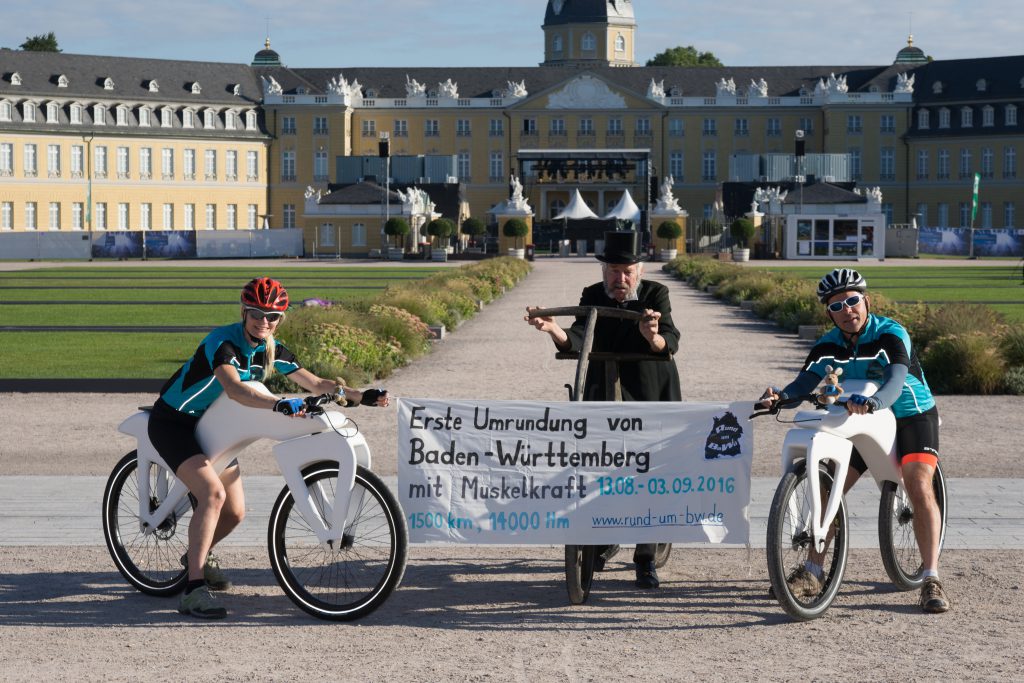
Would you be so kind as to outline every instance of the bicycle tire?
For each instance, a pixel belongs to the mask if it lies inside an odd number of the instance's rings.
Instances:
[[[806,469],[802,464],[797,470],[786,473],[777,487],[769,513],[766,546],[768,572],[774,596],[788,615],[799,621],[808,621],[819,617],[831,606],[840,588],[848,557],[848,520],[845,501],[841,500],[833,525],[834,534],[831,542],[826,549],[822,564],[823,570],[818,594],[810,597],[794,594],[787,580],[793,572],[803,567],[812,547],[810,528],[810,488]],[[832,476],[822,467],[818,474],[823,492],[832,488]]]
[[[667,562],[670,556],[672,549],[672,543],[659,543],[656,545],[655,558],[655,567],[659,569],[663,567]]]
[[[919,589],[924,581],[921,557],[913,527],[914,510],[903,484],[887,481],[883,485],[880,501],[878,530],[879,536],[879,548],[883,565],[887,574],[898,590],[907,591]],[[939,552],[943,547],[947,520],[947,495],[945,479],[941,467],[937,466],[933,475],[932,484],[940,515],[940,529]]]
[[[570,603],[576,605],[585,603],[589,596],[592,587],[596,546],[586,545],[565,545],[565,570],[566,584]]]
[[[296,508],[290,489],[285,485],[273,506],[268,531],[268,549],[273,570],[281,588],[293,603],[312,616],[329,621],[349,621],[361,618],[377,609],[400,584],[406,567],[408,544],[407,526],[399,503],[383,481],[372,472],[360,466],[356,470],[353,497],[360,502],[357,510],[350,510],[342,545],[336,549],[325,549]],[[336,463],[321,463],[303,470],[306,487],[318,486],[309,492],[320,514],[324,514],[323,497],[332,502],[337,483],[338,467]],[[316,491],[321,488],[326,491],[322,498]]]
[[[187,498],[156,531],[147,534],[141,530],[139,516],[139,479],[137,451],[132,451],[123,457],[113,469],[105,486],[102,505],[104,539],[115,565],[122,576],[140,592],[161,597],[173,596],[185,588],[188,570],[179,561],[188,548],[188,527],[195,504],[191,497]],[[174,475],[154,462],[148,475],[151,479],[150,492],[156,491],[155,481],[157,477]],[[151,495],[150,510],[155,509],[162,502]]]

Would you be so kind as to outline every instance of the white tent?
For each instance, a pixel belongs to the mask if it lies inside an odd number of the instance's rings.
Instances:
[[[574,193],[568,205],[563,210],[553,217],[555,219],[568,219],[599,218],[588,206],[582,198],[578,189]]]
[[[632,198],[627,188],[617,204],[609,213],[602,217],[604,219],[618,219],[631,221],[635,224],[639,224],[641,212],[638,206]]]

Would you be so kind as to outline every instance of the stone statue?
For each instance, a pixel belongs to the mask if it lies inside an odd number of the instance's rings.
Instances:
[[[438,84],[439,94],[442,97],[457,99],[459,96],[457,83],[453,83],[450,78],[444,82]]]
[[[525,211],[527,212],[531,210],[528,203],[523,194],[523,186],[520,180],[514,174],[510,174],[510,195],[506,204],[507,208],[519,211]]]
[[[407,74],[406,81],[406,98],[414,98],[425,97],[426,91],[425,85],[420,83],[414,79],[410,79]]]
[[[735,96],[736,92],[736,88],[734,80],[730,77],[727,81],[724,77],[716,83],[716,95],[720,97],[723,96]]]
[[[661,181],[659,196],[655,205],[655,213],[664,213],[681,212],[682,210],[673,194],[674,179],[670,174]]]
[[[893,92],[896,93],[908,93],[912,94],[914,91],[914,85],[915,75],[913,74],[908,75],[907,73],[902,73],[897,75],[896,85]]]
[[[529,95],[524,80],[518,83],[511,81],[507,81],[507,87],[503,93],[502,96],[506,98],[523,98]]]
[[[816,93],[823,94],[844,94],[848,92],[847,79],[845,75],[837,77],[831,72],[827,82],[820,79],[816,88]]]
[[[748,92],[748,96],[753,98],[754,97],[764,98],[768,97],[768,85],[765,79],[763,77],[757,81],[752,80]]]
[[[282,94],[282,86],[271,76],[261,76],[265,93],[273,95],[278,95]]]
[[[362,88],[357,79],[350,83],[344,77],[340,72],[337,77],[332,78],[327,85],[327,91],[333,94],[343,96],[347,95],[354,99],[361,99],[362,93]]]
[[[662,100],[666,97],[666,92],[664,86],[664,80],[657,82],[652,78],[647,93],[647,98]]]

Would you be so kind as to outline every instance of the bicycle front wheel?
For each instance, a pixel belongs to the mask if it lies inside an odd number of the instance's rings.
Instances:
[[[152,464],[147,472],[138,472],[137,451],[132,451],[123,457],[112,472],[105,487],[103,499],[103,528],[106,544],[118,570],[127,581],[140,591],[155,596],[171,596],[184,589],[187,579],[187,571],[180,561],[188,547],[188,529],[194,505],[190,496],[186,496],[166,520],[157,528],[148,532],[143,530],[139,516],[140,504],[140,478],[149,478],[149,508],[152,512],[162,503],[159,492],[168,490],[174,481],[174,474],[158,464]]]
[[[768,568],[773,594],[787,614],[802,622],[820,617],[834,601],[842,581],[848,555],[848,521],[845,501],[841,501],[835,518],[828,532],[830,538],[823,555],[815,554],[811,528],[813,510],[810,485],[806,468],[802,468],[786,474],[778,486],[769,512],[766,549]],[[824,569],[815,592],[808,589],[806,582],[794,581],[805,570],[807,560],[814,560]],[[822,501],[826,500],[833,486],[832,477],[822,468],[818,473]]]
[[[321,619],[337,621],[355,620],[370,613],[383,603],[399,584],[405,571],[408,546],[407,527],[399,504],[382,480],[369,470],[358,466],[343,537],[337,547],[327,548],[320,543],[314,531],[295,507],[290,489],[286,486],[277,498],[271,513],[268,543],[271,563],[278,582],[288,597],[302,610]],[[304,471],[304,480],[315,509],[323,519],[330,519],[328,511],[333,504],[338,482],[338,466],[333,463],[320,463]]]
[[[565,545],[565,571],[567,590],[571,604],[583,604],[588,599],[593,581],[595,559],[597,546],[589,545]]]
[[[672,543],[659,543],[656,545],[655,558],[655,566],[659,569],[663,567],[667,562],[670,556],[672,548]]]
[[[903,485],[888,481],[883,484],[879,513],[879,548],[885,571],[899,590],[907,591],[919,589],[924,582],[922,561],[913,526],[914,514],[913,506]],[[940,516],[940,530],[939,551],[943,546],[947,520],[946,486],[941,467],[937,466],[932,479],[932,485]]]

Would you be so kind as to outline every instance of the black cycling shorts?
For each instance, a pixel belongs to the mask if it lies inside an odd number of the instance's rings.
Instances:
[[[175,410],[159,399],[151,411],[148,426],[148,433],[150,441],[159,454],[175,474],[182,463],[193,456],[203,452],[196,438],[195,432],[199,417],[185,414]]]
[[[939,418],[936,406],[934,406],[925,412],[896,419],[897,431],[896,440],[897,452],[901,462],[905,456],[922,453],[932,454],[937,460],[939,456],[938,446],[939,442]],[[851,458],[850,467],[862,475],[867,469],[867,465],[854,447]]]

